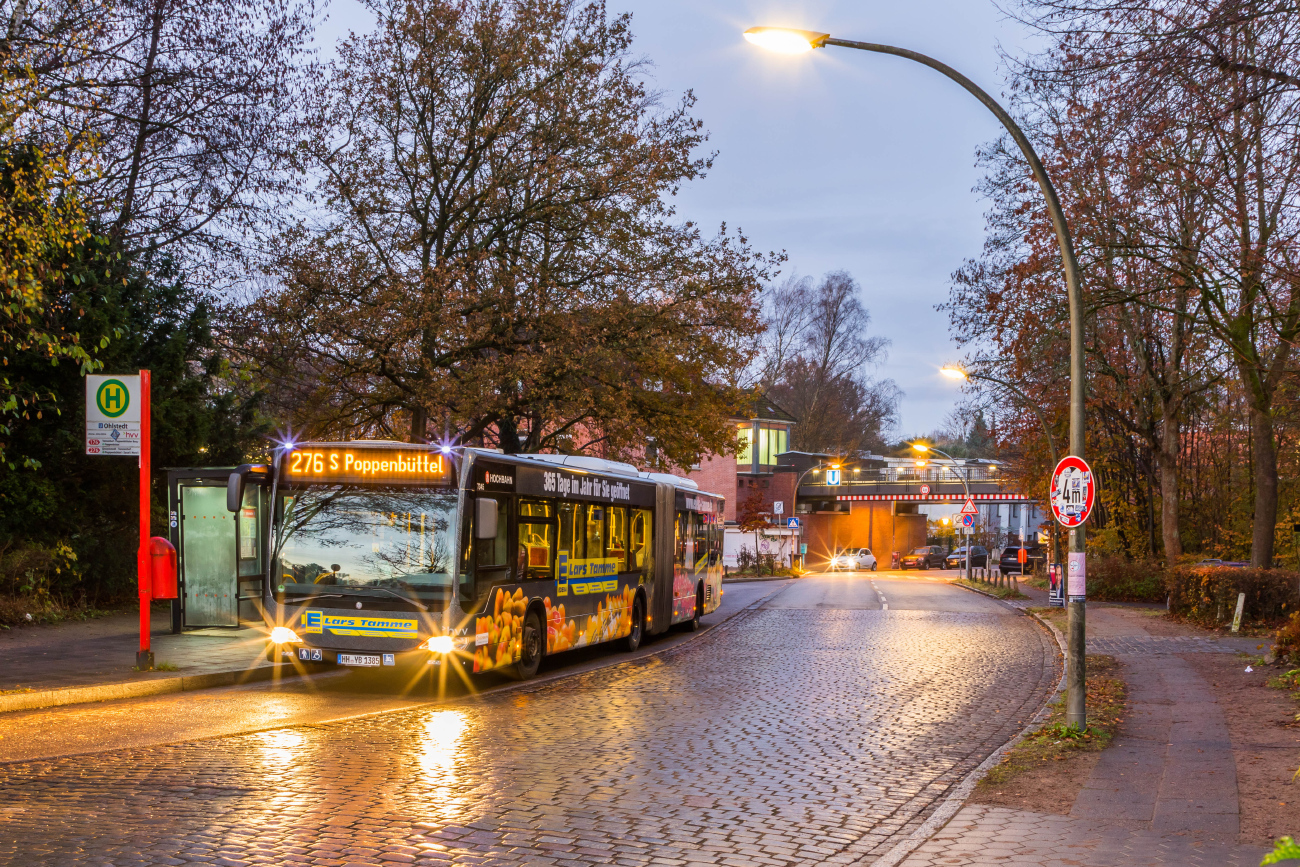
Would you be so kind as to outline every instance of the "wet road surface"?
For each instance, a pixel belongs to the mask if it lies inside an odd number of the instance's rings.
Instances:
[[[0,766],[0,864],[307,864],[340,867],[350,864],[867,864],[920,824],[954,784],[1023,725],[1049,695],[1059,675],[1054,643],[1032,620],[982,597],[936,582],[863,575],[806,577],[707,632],[659,652],[478,696],[334,721]]]

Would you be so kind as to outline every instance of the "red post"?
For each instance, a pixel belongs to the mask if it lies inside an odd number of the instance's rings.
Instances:
[[[140,408],[139,501],[140,513],[138,554],[137,558],[140,611],[140,646],[137,656],[137,668],[142,671],[153,669],[154,658],[150,646],[150,605],[152,598],[151,583],[150,539],[151,535],[150,512],[151,438],[151,395],[150,370],[140,370]]]

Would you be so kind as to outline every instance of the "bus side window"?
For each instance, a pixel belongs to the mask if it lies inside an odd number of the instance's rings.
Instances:
[[[558,508],[559,517],[558,550],[560,554],[567,555],[569,559],[579,559],[573,545],[573,535],[575,505],[567,503],[561,503]]]
[[[609,514],[608,527],[608,552],[610,557],[617,561],[617,572],[628,572],[627,527],[627,507],[615,506],[606,508]]]
[[[586,559],[602,559],[606,556],[605,545],[605,507],[591,505],[585,507],[586,516],[585,527],[585,540],[586,544],[584,555]]]
[[[686,544],[690,536],[690,512],[677,512],[677,522],[672,537],[676,539],[676,548],[672,558],[682,570],[690,565],[686,560]]]
[[[695,543],[694,552],[694,566],[698,571],[708,566],[708,554],[709,550],[707,516],[700,513],[691,513]]]
[[[509,565],[508,539],[510,502],[507,498],[499,496],[497,500],[497,533],[494,539],[474,539],[475,564],[478,570],[506,569]]]
[[[518,538],[517,567],[519,580],[554,580],[554,572],[556,541],[556,524],[550,503],[532,501],[521,501],[518,510]]]
[[[640,571],[648,580],[652,567],[652,562],[650,542],[652,535],[652,514],[649,510],[636,509],[631,524],[630,554],[631,558],[630,568]]]

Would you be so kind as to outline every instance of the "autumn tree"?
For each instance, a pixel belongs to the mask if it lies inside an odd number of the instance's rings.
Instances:
[[[1181,0],[1034,0],[1016,5],[1022,17],[1054,38],[1048,49],[1014,63],[1017,108],[1038,140],[1071,217],[1088,298],[1089,449],[1101,458],[1101,472],[1129,472],[1105,505],[1122,511],[1143,482],[1158,476],[1164,554],[1176,559],[1183,547],[1179,516],[1188,449],[1183,420],[1226,393],[1239,393],[1248,408],[1249,447],[1239,464],[1252,469],[1251,557],[1258,566],[1273,563],[1278,511],[1279,396],[1286,389],[1300,314],[1295,296],[1296,186],[1300,165],[1296,149],[1296,18],[1292,5],[1236,0],[1207,4]],[[959,273],[953,307],[982,299],[992,328],[1008,323],[1010,360],[984,355],[985,363],[1005,366],[1038,389],[1044,380],[1060,384],[1062,302],[1058,275],[1042,255],[1050,239],[1041,209],[1023,197],[1023,169],[1004,160],[988,176],[1000,202],[983,259]],[[1153,538],[1152,493],[1144,496]],[[1123,524],[1139,523],[1136,513],[1125,513]]]
[[[730,376],[750,361],[743,346],[759,329],[754,300],[765,264],[734,234],[706,238],[695,225],[677,223],[668,201],[681,185],[704,174],[711,159],[696,153],[705,138],[689,95],[671,107],[644,86],[626,16],[608,17],[602,4],[549,0],[371,0],[378,26],[372,34],[348,37],[310,97],[309,125],[297,157],[305,180],[315,182],[312,208],[294,229],[279,236],[273,287],[247,312],[247,350],[279,392],[284,411],[309,432],[444,437],[525,452],[554,449],[625,455],[652,438],[662,461],[687,466],[703,452],[737,448],[729,416],[745,397]]]
[[[889,341],[882,336],[870,334],[870,315],[861,298],[861,288],[847,272],[829,272],[820,282],[792,277],[768,290],[764,312],[765,336],[758,364],[758,381],[765,392],[799,420],[792,431],[792,446],[805,451],[848,454],[883,446],[882,434],[896,423],[899,392],[892,380],[875,378],[874,370],[884,359]]]
[[[287,150],[294,138],[300,81],[312,69],[307,52],[316,18],[313,0],[225,0],[215,3],[186,0],[0,0],[6,34],[3,42],[39,80],[40,99],[30,103],[40,122],[31,127],[51,152],[94,146],[96,170],[77,174],[74,185],[87,213],[125,255],[169,254],[208,287],[241,278],[244,270],[232,260],[245,260],[276,211],[273,206],[295,194],[284,168]]]

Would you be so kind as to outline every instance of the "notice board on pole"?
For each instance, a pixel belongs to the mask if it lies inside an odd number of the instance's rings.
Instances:
[[[112,455],[139,456],[141,446],[141,396],[140,375],[121,376],[91,375],[86,377],[86,454],[91,455]]]

